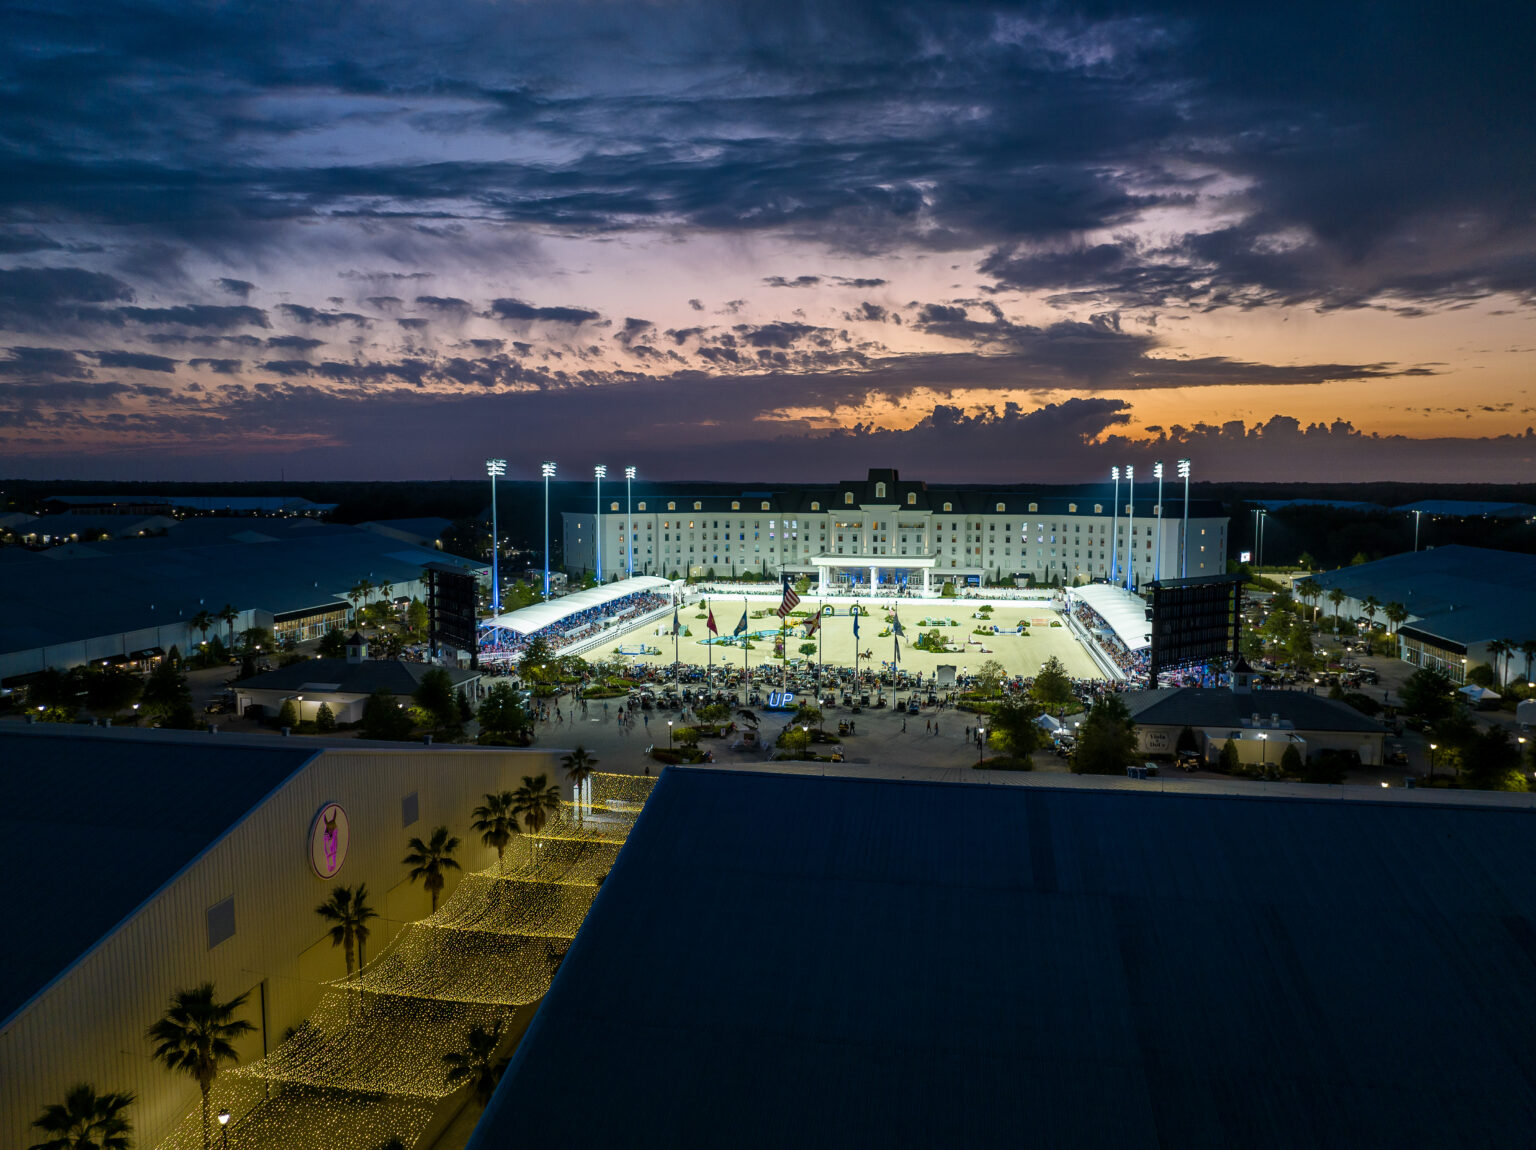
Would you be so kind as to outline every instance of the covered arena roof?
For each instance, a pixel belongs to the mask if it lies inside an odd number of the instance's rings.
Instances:
[[[1146,616],[1146,603],[1144,599],[1120,587],[1102,584],[1091,584],[1073,589],[1072,593],[1091,607],[1100,615],[1129,650],[1136,651],[1150,646],[1150,625]]]
[[[626,580],[578,592],[550,601],[502,614],[484,622],[483,627],[499,628],[526,635],[555,624],[570,616],[633,594],[649,591],[670,593],[672,585],[668,580],[651,576],[637,576]]]

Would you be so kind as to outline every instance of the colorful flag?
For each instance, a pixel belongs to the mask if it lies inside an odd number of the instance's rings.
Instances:
[[[748,628],[748,610],[744,604],[743,614],[733,631],[733,636],[737,636],[745,634]]]
[[[900,660],[900,638],[904,632],[901,624],[899,620],[899,613],[893,607],[893,625],[894,663],[899,664]]]
[[[820,624],[821,616],[818,610],[807,622],[805,626],[804,637],[809,640],[815,634]]]
[[[783,577],[783,588],[784,592],[782,601],[777,611],[777,615],[782,619],[786,618],[800,601],[800,597],[790,584],[787,571]]]
[[[859,638],[859,612],[856,603],[852,610],[853,622],[852,632],[856,642]]]
[[[709,633],[715,635],[719,634],[712,610],[712,606],[706,604],[708,613],[706,626]]]
[[[674,616],[671,633],[675,636],[680,635],[680,625],[678,612],[678,608],[675,604],[674,609]]]

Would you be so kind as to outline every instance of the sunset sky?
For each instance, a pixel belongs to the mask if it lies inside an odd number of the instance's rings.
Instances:
[[[521,479],[550,457],[573,479],[598,462],[659,478],[826,479],[887,465],[928,479],[1067,482],[1100,477],[1110,464],[1190,455],[1201,478],[1533,480],[1536,461],[1536,5],[1521,4],[1079,4],[458,0],[285,4],[167,0],[16,0],[0,48],[0,476],[154,479],[435,478],[476,474],[485,455],[505,456]]]

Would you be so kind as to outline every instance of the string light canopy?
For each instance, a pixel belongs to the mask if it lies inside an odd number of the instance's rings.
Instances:
[[[403,927],[386,948],[353,976],[330,983],[311,1016],[263,1060],[221,1073],[213,1090],[212,1107],[231,1112],[226,1131],[230,1150],[374,1150],[394,1139],[412,1148],[458,1088],[447,1084],[443,1054],[465,1048],[470,1029],[502,1026],[520,1033],[519,1013],[535,1010],[655,782],[652,777],[593,774],[588,802],[563,804],[540,833],[520,835],[509,845],[503,866],[466,874],[434,915]],[[202,1150],[201,1109],[194,1105],[158,1150]]]

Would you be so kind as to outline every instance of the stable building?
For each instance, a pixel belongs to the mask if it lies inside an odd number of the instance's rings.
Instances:
[[[155,1064],[145,1034],[175,991],[212,981],[220,1001],[248,995],[240,1016],[255,1028],[235,1044],[242,1065],[263,1057],[309,1016],[328,982],[344,976],[344,959],[315,910],[337,884],[366,884],[377,918],[366,953],[380,954],[401,927],[430,913],[430,898],[401,861],[408,839],[443,825],[463,839],[445,896],[463,874],[492,865],[497,855],[468,830],[473,810],[486,793],[510,789],[526,774],[562,778],[554,751],[414,746],[219,734],[6,724],[0,727],[0,823],[11,858],[27,861],[25,880],[11,884],[14,937],[0,966],[0,1146],[21,1148],[37,1140],[30,1122],[78,1082],[137,1096],[130,1112],[136,1146],[160,1146],[199,1098],[195,1081]]]
[[[866,478],[832,486],[744,492],[734,496],[652,495],[606,501],[600,517],[590,512],[564,514],[565,567],[578,571],[599,571],[603,581],[635,574],[694,577],[791,574],[815,577],[820,591],[889,588],[938,590],[945,582],[1025,581],[1040,585],[1074,585],[1102,579],[1140,585],[1158,578],[1224,573],[1228,542],[1227,517],[1218,502],[1191,501],[1186,532],[1182,496],[1170,485],[1159,507],[1153,482],[1142,482],[1135,499],[1121,486],[1119,509],[1111,490],[1095,487],[1078,492],[1039,494],[930,487],[922,481],[902,480],[895,469],[870,469]]]

